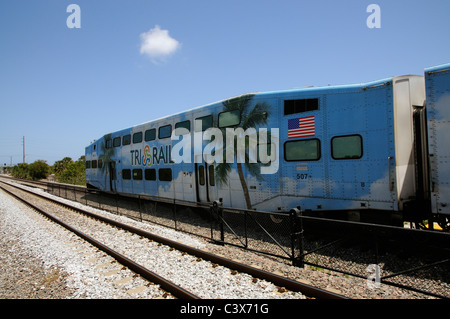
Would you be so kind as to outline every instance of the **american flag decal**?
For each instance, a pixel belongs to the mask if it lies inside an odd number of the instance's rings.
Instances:
[[[315,117],[313,116],[307,116],[309,117],[297,118],[288,120],[288,138],[295,138],[310,137],[315,136]]]

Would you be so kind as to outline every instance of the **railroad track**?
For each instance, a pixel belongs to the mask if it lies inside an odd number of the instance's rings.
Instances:
[[[190,299],[199,299],[196,295],[181,287],[180,287],[169,280],[153,272],[105,244],[84,232],[66,222],[62,218],[58,218],[54,212],[50,213],[48,208],[44,209],[33,203],[31,198],[25,198],[24,194],[18,195],[17,189],[32,196],[36,196],[42,199],[46,199],[46,198],[25,190],[14,185],[8,184],[10,186],[15,187],[16,192],[1,186],[0,187],[6,192],[49,219],[63,227],[113,258],[113,260],[119,263],[130,270],[134,273],[139,275],[150,283],[157,284],[165,291],[177,298]],[[112,261],[108,261],[95,266],[99,268],[107,267]],[[60,205],[62,204],[53,200],[53,205]],[[66,214],[71,207],[65,206]],[[86,246],[78,250],[86,250]],[[117,270],[121,270],[124,268],[116,269]],[[68,219],[66,215],[64,219]],[[75,213],[78,210],[74,209]]]
[[[326,299],[347,299],[341,295],[318,288],[275,274],[230,259],[159,236],[138,228],[101,216],[80,208],[30,191],[7,182],[8,187],[0,186],[10,194],[17,192],[26,192],[27,196],[34,196],[35,199],[25,200],[25,195],[13,195],[18,199],[26,201],[28,205],[81,237],[106,253],[112,255],[115,260],[151,282],[158,284],[163,289],[177,298],[187,299],[198,298],[221,298],[219,288],[216,296],[210,294],[202,295],[202,291],[208,287],[198,287],[197,291],[192,287],[182,288],[183,284],[163,278],[174,274],[158,275],[132,259],[136,258],[124,256],[127,252],[119,252],[109,246],[119,245],[114,243],[104,244],[90,235],[70,225],[63,220],[61,211],[65,210],[64,215],[70,210],[72,215],[76,214],[85,216],[82,223],[92,223],[94,219],[111,226],[104,231],[124,242],[130,241],[130,245],[135,245],[136,240],[123,239],[118,233],[126,233],[130,236],[139,236],[147,241],[141,246],[143,251],[150,251],[154,258],[158,250],[164,255],[167,251],[177,255],[174,269],[182,264],[205,264],[201,270],[193,268],[192,272],[209,272],[214,273],[219,271],[219,266],[226,268],[232,275],[245,274],[252,276],[250,280],[254,283],[255,289],[263,287],[267,288],[268,284],[261,284],[261,280],[274,284],[281,293],[289,293],[295,298],[300,298],[304,295],[309,298]],[[54,217],[55,213],[51,214],[29,201],[36,201],[36,197],[50,201],[57,206],[58,217]],[[212,279],[208,279],[207,285],[217,288],[221,283],[214,283]],[[223,279],[219,274],[219,281]],[[236,298],[243,297],[237,294]],[[11,191],[12,186],[15,190]]]

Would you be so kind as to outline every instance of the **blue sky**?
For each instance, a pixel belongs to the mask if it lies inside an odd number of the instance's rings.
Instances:
[[[280,90],[298,87],[361,83],[402,74],[423,74],[423,68],[450,62],[448,34],[450,30],[450,0],[411,1],[401,0],[325,0],[307,1],[229,0],[225,1],[181,0],[154,1],[148,0],[42,0],[38,1],[1,0],[0,9],[0,164],[22,162],[22,137],[25,136],[26,158],[28,164],[42,158],[50,164],[67,156],[78,159],[91,141],[111,132],[167,115],[248,92]],[[365,9],[371,4],[378,4],[381,10],[381,28],[368,28],[366,21],[370,14]],[[65,10],[72,3],[80,7],[81,28],[68,28],[66,20],[74,12]]]

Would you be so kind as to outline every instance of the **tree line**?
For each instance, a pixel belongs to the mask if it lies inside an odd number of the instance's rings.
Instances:
[[[81,185],[86,185],[85,176],[85,156],[81,156],[77,161],[73,161],[71,157],[65,157],[61,160],[57,161],[52,165],[48,165],[45,160],[38,160],[32,163],[20,163],[12,167],[8,167],[7,170],[12,176],[18,178],[35,180],[50,179],[62,183]]]

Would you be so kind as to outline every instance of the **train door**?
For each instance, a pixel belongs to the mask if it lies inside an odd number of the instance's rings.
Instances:
[[[194,133],[193,142],[194,148],[193,152],[194,158],[194,165],[195,185],[197,202],[208,203],[213,201],[216,199],[215,178],[214,170],[215,166],[207,164],[204,160],[202,151],[208,142],[203,140],[203,132],[209,128],[213,127],[213,116],[210,114],[196,118],[194,122]],[[197,147],[201,146],[201,148]]]
[[[112,161],[108,163],[109,167],[108,166],[110,174],[109,175],[109,183],[110,191],[115,192],[116,192],[116,165],[115,161]]]
[[[419,106],[413,106],[413,116],[414,138],[414,153],[416,173],[416,199],[420,201],[428,201],[429,197],[428,168],[427,138],[426,115],[425,107]]]
[[[203,161],[199,163],[195,163],[195,172],[196,190],[197,202],[209,203],[216,199],[215,180],[215,176],[214,172],[215,166],[207,163]]]

